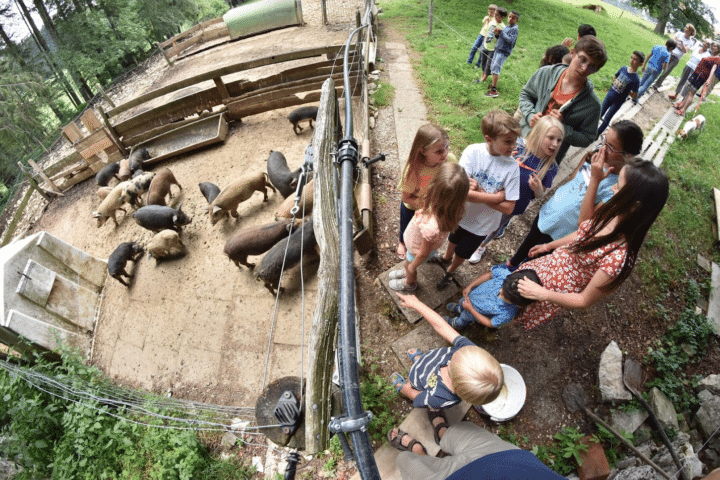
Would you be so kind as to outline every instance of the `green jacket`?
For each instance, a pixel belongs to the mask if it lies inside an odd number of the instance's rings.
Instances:
[[[562,113],[562,122],[565,126],[565,134],[563,142],[556,156],[556,161],[560,162],[570,146],[586,147],[596,140],[601,108],[600,102],[594,91],[593,83],[588,79],[586,84],[580,92],[564,106]],[[532,116],[544,110],[549,102],[553,91],[562,73],[568,66],[563,64],[557,64],[549,66],[542,67],[533,74],[521,91],[519,98],[519,107],[522,113],[521,124],[523,137],[527,136],[531,129],[529,123]]]

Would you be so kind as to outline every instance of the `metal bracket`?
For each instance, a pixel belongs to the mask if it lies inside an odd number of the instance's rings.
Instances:
[[[352,138],[346,138],[339,141],[338,146],[338,152],[337,163],[340,164],[345,161],[348,160],[352,162],[354,167],[358,164],[358,153],[357,142]]]
[[[352,418],[346,416],[338,417],[332,417],[328,427],[332,433],[347,433],[357,431],[366,431],[366,427],[373,420],[373,413],[367,410],[363,415]]]
[[[296,430],[300,416],[300,406],[298,401],[292,391],[286,390],[279,399],[274,410],[274,415],[280,424],[284,434],[289,435]]]

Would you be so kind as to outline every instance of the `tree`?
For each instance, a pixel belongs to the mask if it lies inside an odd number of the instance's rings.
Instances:
[[[681,30],[688,23],[692,23],[700,35],[713,36],[713,29],[712,25],[715,21],[714,15],[707,5],[700,0],[630,0],[633,5],[646,9],[650,15],[658,19],[654,32],[663,35],[668,22],[674,29]]]

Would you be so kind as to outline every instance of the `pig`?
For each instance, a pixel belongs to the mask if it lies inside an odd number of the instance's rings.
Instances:
[[[287,118],[293,125],[293,129],[296,135],[299,135],[298,128],[300,132],[304,129],[298,125],[300,121],[308,120],[310,128],[314,128],[313,125],[313,120],[315,120],[317,116],[318,111],[318,107],[306,106],[293,110]]]
[[[128,280],[132,277],[126,272],[125,268],[128,261],[136,262],[138,258],[144,251],[142,247],[136,242],[123,242],[113,251],[108,259],[108,271],[111,277],[115,278],[122,284],[129,288],[129,283],[125,282],[122,277],[125,276]]]
[[[145,204],[148,205],[166,205],[165,198],[169,193],[172,197],[171,186],[173,185],[177,185],[181,191],[183,187],[178,183],[173,174],[166,166],[157,171],[150,184],[147,194]]]
[[[314,182],[310,180],[304,187],[298,205],[299,210],[296,215],[296,216],[300,217],[304,215],[308,215],[312,212],[314,195],[313,196],[314,188]],[[285,199],[275,213],[276,220],[280,218],[292,218],[291,210],[295,205],[295,196],[294,195]]]
[[[249,268],[254,268],[255,264],[248,263],[247,259],[248,255],[260,255],[268,250],[279,241],[290,234],[291,220],[284,219],[280,221],[249,228],[238,230],[228,239],[224,247],[224,253],[239,269],[241,264]],[[298,227],[303,223],[299,219],[295,221],[293,229]]]
[[[706,120],[703,115],[698,115],[691,120],[685,123],[682,129],[679,130],[677,135],[681,140],[687,139],[692,132],[697,130],[698,134],[699,135],[704,127]]]
[[[147,250],[150,257],[155,258],[156,262],[156,266],[162,259],[169,259],[181,257],[187,254],[187,250],[176,231],[170,229],[166,229],[159,232],[151,239],[147,246]]]
[[[140,148],[132,152],[129,157],[129,165],[130,169],[133,173],[138,170],[142,170],[144,160],[148,160],[150,157],[148,150],[145,148]]]
[[[119,163],[114,162],[107,165],[100,170],[95,176],[96,184],[101,187],[108,186],[109,181],[113,178],[116,178],[120,181],[119,177],[117,175],[119,171],[120,167]]]
[[[285,199],[295,192],[301,171],[300,168],[292,172],[289,170],[286,159],[282,153],[271,150],[267,162],[267,172],[269,180],[282,195]]]
[[[121,200],[122,192],[129,182],[121,182],[112,189],[98,207],[96,211],[92,212],[93,218],[97,218],[97,228],[101,227],[106,222],[108,218],[111,218],[117,227],[118,223],[115,217],[115,211],[120,210],[126,213],[126,212],[121,206],[125,203]]]
[[[240,203],[250,198],[255,191],[261,191],[264,196],[263,201],[268,201],[268,195],[267,190],[268,186],[274,193],[276,190],[269,182],[267,176],[264,172],[257,172],[244,176],[237,180],[221,191],[219,195],[210,203],[209,208],[210,220],[213,225],[227,213],[236,219],[239,215],[236,209]]]
[[[146,229],[156,232],[167,229],[171,229],[180,232],[182,226],[191,223],[192,219],[181,211],[181,205],[176,209],[167,206],[151,205],[142,207],[132,214],[137,224]]]
[[[128,159],[120,160],[119,165],[118,178],[123,181],[130,179],[132,173],[130,167],[130,162]]]
[[[266,288],[273,294],[276,294],[275,289],[279,288],[281,269],[283,266],[283,259],[285,270],[291,268],[302,260],[301,255],[301,245],[303,253],[308,253],[313,249],[316,244],[316,239],[314,234],[312,218],[304,225],[293,232],[287,239],[283,239],[273,246],[263,258],[255,271],[255,275],[256,279],[263,280]],[[285,256],[286,250],[287,245],[287,257]]]
[[[201,192],[209,204],[211,204],[220,192],[220,190],[218,186],[212,183],[208,182],[203,182],[198,185]]]
[[[122,194],[121,200],[130,204],[134,207],[140,207],[140,200],[142,196],[148,189],[156,173],[154,172],[145,172],[145,173],[136,177],[129,181]]]
[[[113,189],[113,187],[112,187],[104,186],[106,187],[101,187],[96,191],[97,195],[101,200],[106,198],[108,195]]]

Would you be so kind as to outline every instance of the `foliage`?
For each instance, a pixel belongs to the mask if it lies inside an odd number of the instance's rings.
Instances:
[[[597,443],[603,443],[605,454],[610,465],[612,467],[621,459],[625,456],[620,453],[620,448],[622,444],[618,438],[608,430],[600,424],[595,424],[598,430],[597,433],[592,436],[593,441]],[[620,434],[631,443],[633,443],[633,434],[624,431]]]
[[[375,101],[375,106],[379,108],[391,105],[394,97],[395,91],[393,86],[389,83],[377,81],[377,90],[373,93],[373,97]]]
[[[382,442],[385,438],[386,432],[400,423],[401,417],[393,407],[394,401],[398,395],[389,380],[375,373],[378,364],[371,363],[370,370],[365,372],[361,381],[361,395],[364,408],[372,412],[373,418],[368,427],[368,433],[371,440],[377,442]]]
[[[631,0],[632,4],[641,8],[647,9],[652,16],[658,18],[659,28],[664,29],[668,21],[675,30],[682,30],[687,23],[693,24],[700,33],[707,36],[714,36],[712,24],[715,20],[712,10],[704,3],[700,0]],[[710,22],[705,18],[709,18]]]
[[[649,382],[647,387],[657,387],[671,400],[675,407],[681,411],[692,409],[697,406],[697,399],[693,393],[693,388],[697,383],[697,379],[690,379],[683,370],[686,364],[700,361],[704,355],[714,335],[712,328],[704,316],[687,309],[678,319],[674,326],[660,339],[655,342],[655,346],[648,349],[648,354],[645,360],[654,366],[656,373],[656,378]]]
[[[579,453],[588,451],[588,446],[579,440],[586,436],[573,427],[564,427],[561,431],[554,435],[554,442],[549,446],[533,446],[530,451],[549,467],[562,475],[567,475],[575,470],[577,465],[581,465],[582,461]]]
[[[193,431],[167,428],[165,421],[153,416],[133,417],[121,407],[104,404],[97,400],[76,403],[37,389],[19,376],[15,376],[0,368],[0,391],[4,395],[0,406],[0,422],[5,440],[0,446],[0,451],[20,464],[24,469],[19,478],[83,478],[87,479],[130,478],[184,479],[205,478],[249,478],[253,471],[236,462],[215,462]],[[108,381],[97,369],[84,365],[79,354],[64,350],[61,362],[51,362],[34,354],[29,369],[36,375],[51,375],[74,388],[97,390],[94,394],[100,399],[99,387],[107,385]],[[171,411],[154,409],[151,400],[145,409],[170,416]]]

